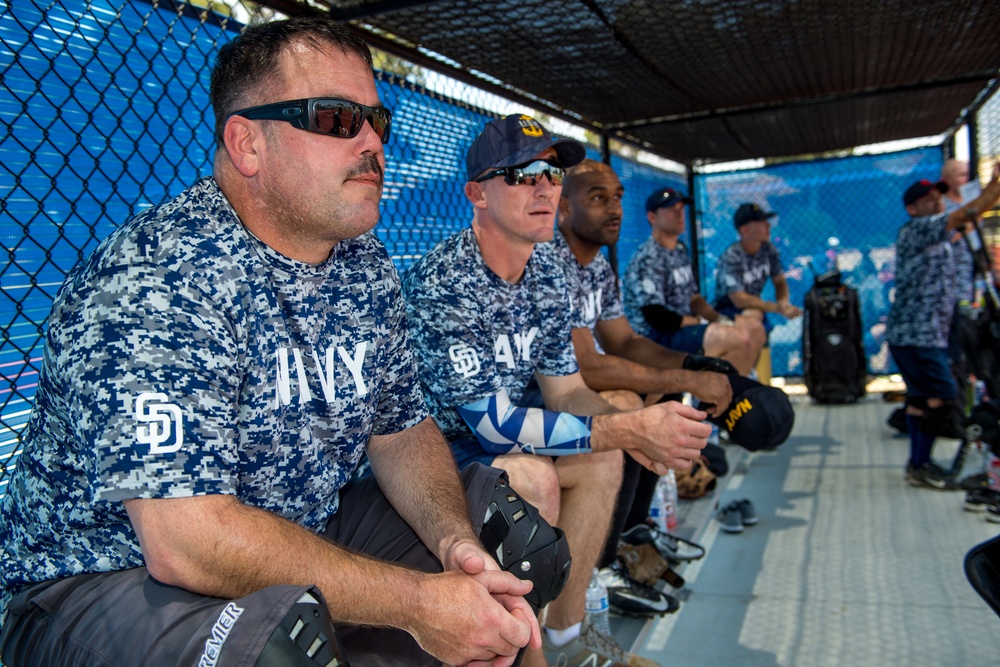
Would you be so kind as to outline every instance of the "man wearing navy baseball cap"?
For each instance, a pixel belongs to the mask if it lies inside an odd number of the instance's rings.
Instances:
[[[680,238],[686,227],[685,205],[694,202],[670,187],[657,189],[646,200],[646,211],[652,234],[634,254],[627,267],[623,282],[625,313],[635,331],[666,347],[684,352],[722,358],[730,361],[741,375],[749,374],[766,337],[760,320],[741,316],[731,319],[716,311],[700,293],[686,245]]]
[[[653,665],[657,664],[625,652],[614,640],[584,620],[586,588],[608,534],[622,478],[623,450],[659,475],[669,468],[686,469],[697,460],[712,427],[701,423],[707,413],[676,402],[620,413],[585,384],[580,374],[571,338],[572,314],[566,279],[550,247],[565,171],[585,159],[585,148],[574,140],[557,140],[531,116],[514,115],[489,122],[467,152],[465,195],[473,207],[471,226],[444,240],[405,273],[403,286],[420,379],[430,411],[450,442],[459,468],[476,461],[507,470],[512,487],[566,534],[573,562],[564,590],[547,608],[542,653],[528,651],[525,665],[593,664]],[[661,614],[677,609],[655,589],[635,589],[631,593],[636,608]],[[538,403],[529,392],[532,381],[537,382]]]
[[[934,183],[927,179],[922,179],[908,187],[903,196],[904,207],[908,207],[935,191],[940,195],[948,192],[949,187],[945,182],[941,181]],[[934,201],[944,201],[939,197],[926,200],[929,202]]]
[[[738,313],[761,321],[767,333],[774,325],[768,318],[768,313],[777,314],[787,319],[798,318],[803,312],[790,302],[788,286],[777,247],[770,241],[771,219],[778,214],[766,211],[757,204],[748,202],[740,204],[734,216],[734,223],[740,239],[727,248],[719,259],[716,279],[715,310],[733,319]],[[760,381],[768,385],[770,378],[770,349],[764,346],[757,367]],[[768,280],[774,285],[775,301],[764,300],[761,296]]]
[[[557,140],[534,118],[521,114],[513,114],[489,123],[473,142],[467,152],[466,163],[468,181],[474,181],[488,170],[494,170],[525,166],[533,162],[535,157],[551,148],[555,153],[555,161],[564,169],[576,165],[586,157],[586,152],[582,144],[574,140]]]
[[[676,190],[668,187],[664,187],[655,191],[647,197],[645,207],[646,213],[651,213],[663,208],[672,207],[679,203],[687,205],[693,205],[694,201],[690,197],[686,197]]]
[[[924,179],[910,185],[903,193],[902,202],[910,218],[899,231],[896,243],[896,281],[895,298],[887,322],[887,339],[890,351],[904,379],[907,394],[905,412],[910,442],[910,456],[905,471],[905,479],[914,486],[939,489],[956,488],[954,476],[933,462],[932,449],[935,440],[955,417],[958,390],[949,362],[948,339],[957,300],[956,272],[950,238],[955,230],[965,230],[966,226],[1000,199],[1000,166],[995,166],[992,179],[979,196],[958,210],[946,214],[942,195],[949,189],[947,184]]]

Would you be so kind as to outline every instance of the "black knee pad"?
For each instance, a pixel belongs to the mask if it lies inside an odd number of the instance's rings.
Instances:
[[[956,414],[955,401],[947,400],[937,407],[928,406],[926,397],[907,397],[907,404],[918,408],[924,412],[923,416],[918,418],[918,424],[921,432],[934,437],[938,437],[947,431],[950,434],[957,430],[953,422]]]
[[[275,629],[253,667],[350,667],[338,642],[328,610],[311,595],[306,594],[293,606]]]
[[[533,589],[524,597],[537,612],[558,595],[564,586],[569,573],[571,562],[568,543],[563,532],[558,528],[551,526],[539,516],[537,509],[522,499],[509,485],[507,477],[505,473],[497,480],[480,535],[484,548],[491,553],[502,569],[533,583]]]
[[[970,415],[964,422],[966,439],[971,442],[982,441],[990,448],[995,456],[1000,449],[1000,405],[991,401],[986,401],[973,408]]]

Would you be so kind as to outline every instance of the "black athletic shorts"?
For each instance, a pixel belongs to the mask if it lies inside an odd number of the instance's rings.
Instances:
[[[12,598],[0,632],[0,655],[7,667],[39,666],[134,667],[186,666],[199,667],[252,667],[275,628],[303,593],[309,592],[322,601],[319,591],[307,586],[271,586],[236,600],[210,598],[156,582],[143,567],[118,572],[86,574],[38,584]],[[440,563],[390,505],[372,477],[350,484],[342,490],[340,511],[329,521],[324,537],[348,548],[424,571],[441,571]],[[403,630],[337,625],[336,630],[351,667],[371,665],[402,666],[439,664]],[[500,470],[474,464],[462,472],[474,526],[481,526]],[[326,600],[328,608],[336,610],[337,600]]]

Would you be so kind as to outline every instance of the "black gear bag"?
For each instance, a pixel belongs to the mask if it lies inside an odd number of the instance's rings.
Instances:
[[[813,286],[805,296],[802,339],[803,375],[809,395],[818,403],[853,403],[866,394],[867,365],[863,347],[862,328],[857,290],[842,283],[839,271],[834,270],[815,277]]]

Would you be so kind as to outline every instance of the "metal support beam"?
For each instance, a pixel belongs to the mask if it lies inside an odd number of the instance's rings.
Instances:
[[[979,179],[979,163],[980,159],[978,142],[979,136],[979,131],[977,114],[971,113],[968,118],[969,152],[970,179]]]
[[[436,2],[439,0],[381,0],[383,1],[357,5],[349,8],[340,8],[328,3],[329,14],[334,18],[340,21],[362,20],[366,18],[372,18],[386,13],[403,11],[416,8]]]
[[[610,166],[612,156],[610,148],[610,135],[606,132],[600,133],[600,144],[601,158],[603,163]],[[608,259],[617,280],[618,274],[618,262],[617,243],[608,246]]]
[[[687,181],[688,195],[695,201],[690,207],[690,223],[688,231],[689,239],[690,257],[693,271],[699,282],[699,290],[704,293],[704,284],[702,279],[700,238],[701,226],[699,200],[696,194],[696,186],[694,169],[687,169]]]
[[[997,74],[994,70],[950,79],[913,83],[854,92],[820,96],[816,97],[739,107],[717,109],[637,120],[625,123],[609,124],[607,129],[629,131],[638,128],[706,119],[722,119],[735,116],[786,110],[868,98],[887,94],[911,92],[958,85],[977,83],[984,86]]]

